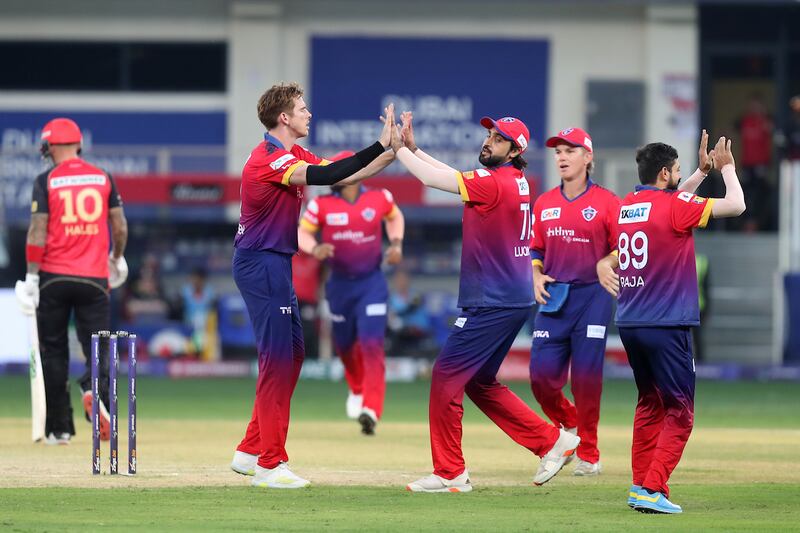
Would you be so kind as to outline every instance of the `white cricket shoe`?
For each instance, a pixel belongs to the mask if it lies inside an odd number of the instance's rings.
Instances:
[[[255,475],[255,468],[257,464],[258,456],[236,450],[233,457],[233,460],[230,467],[233,471],[243,475],[250,476]]]
[[[71,434],[67,432],[60,433],[56,433],[50,432],[46,437],[44,442],[48,445],[69,445],[71,438]]]
[[[406,490],[413,492],[427,492],[431,493],[444,492],[458,493],[472,491],[472,487],[467,469],[462,474],[451,480],[449,480],[434,474],[419,479],[407,485]]]
[[[294,489],[303,488],[309,486],[310,482],[296,475],[291,471],[286,463],[279,463],[275,468],[267,469],[256,465],[255,470],[255,474],[251,482],[251,486],[281,489]]]
[[[563,430],[567,432],[572,434],[573,435],[577,435],[577,427],[568,428],[562,426]],[[565,466],[571,463],[575,457],[576,455],[577,454],[573,454],[568,457],[564,464]]]
[[[561,429],[559,437],[551,450],[541,458],[541,462],[538,470],[533,479],[534,484],[538,486],[542,485],[547,482],[557,474],[563,467],[568,457],[574,454],[580,442],[580,437]]]
[[[602,471],[601,462],[592,463],[578,458],[578,462],[572,475],[579,476],[594,476],[599,475]]]
[[[354,420],[358,418],[361,412],[363,405],[363,395],[359,394],[358,395],[351,392],[349,392],[346,403],[346,413],[348,418]]]

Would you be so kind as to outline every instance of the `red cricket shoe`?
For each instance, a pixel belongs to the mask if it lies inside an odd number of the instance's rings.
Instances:
[[[99,425],[100,439],[107,442],[110,438],[110,415],[101,399],[99,399]],[[82,398],[83,404],[87,417],[91,424],[92,404],[92,391],[90,390],[84,392]]]

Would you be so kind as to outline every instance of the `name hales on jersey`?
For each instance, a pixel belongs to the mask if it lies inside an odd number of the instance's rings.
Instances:
[[[620,212],[618,222],[620,224],[630,224],[634,223],[645,222],[649,220],[650,213],[652,209],[652,202],[644,202],[630,205],[624,205],[620,208]]]

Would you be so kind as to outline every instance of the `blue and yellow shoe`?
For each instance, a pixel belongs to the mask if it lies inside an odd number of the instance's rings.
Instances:
[[[634,508],[636,510],[643,513],[672,514],[677,514],[682,513],[682,508],[678,505],[671,503],[663,493],[657,492],[651,493],[643,488],[639,490]]]
[[[627,503],[630,508],[635,508],[635,506],[640,489],[641,491],[641,486],[635,485],[631,485],[629,491]]]

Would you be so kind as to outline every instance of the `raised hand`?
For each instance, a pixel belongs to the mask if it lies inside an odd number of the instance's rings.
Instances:
[[[707,132],[704,128],[702,131],[699,149],[699,162],[698,167],[703,174],[708,174],[714,167],[713,151],[709,154],[707,149],[708,143],[708,136]]]
[[[412,122],[413,120],[413,114],[409,111],[401,113],[402,131],[402,138],[403,144],[413,152],[417,150],[417,147],[415,142]]]
[[[394,132],[392,139],[391,146],[392,149],[395,153],[404,146],[402,139],[402,133],[400,125],[395,125]]]
[[[385,148],[389,147],[392,143],[392,138],[394,134],[395,127],[394,104],[390,103],[384,110],[385,115],[380,117],[384,125],[379,141],[381,145]]]
[[[723,135],[718,141],[713,151],[714,155],[714,166],[719,169],[726,165],[730,164],[735,166],[735,162],[731,148],[731,140],[727,139]]]

